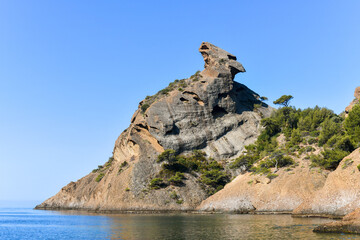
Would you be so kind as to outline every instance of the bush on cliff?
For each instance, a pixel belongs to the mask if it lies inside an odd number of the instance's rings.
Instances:
[[[185,179],[184,174],[180,172],[176,172],[176,174],[175,175],[170,177],[169,180],[168,180],[171,185],[174,185],[179,186],[183,185],[183,180]]]
[[[159,189],[166,186],[166,184],[164,183],[162,178],[155,178],[151,180],[149,186],[151,187],[149,188],[155,189]]]
[[[185,155],[177,155],[175,151],[170,149],[167,149],[162,153],[158,155],[157,162],[162,163],[161,168],[162,168],[158,175],[164,179],[164,184],[169,184],[179,186],[183,186],[184,184],[185,177],[184,173],[194,174],[192,176],[199,176],[198,179],[204,186],[206,191],[209,195],[214,193],[220,189],[222,189],[225,184],[230,181],[229,173],[227,174],[222,165],[215,160],[206,158],[206,154],[203,152],[198,150],[194,150],[191,154]]]
[[[96,182],[100,182],[105,175],[104,173],[100,173],[96,178],[95,180]]]
[[[356,147],[359,147],[360,143],[360,105],[355,105],[349,113],[348,116],[345,121],[344,126],[345,129],[348,136],[349,136],[353,143]]]

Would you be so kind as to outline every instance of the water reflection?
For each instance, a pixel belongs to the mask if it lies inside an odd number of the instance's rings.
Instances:
[[[312,229],[319,224],[332,221],[328,219],[312,218],[293,218],[288,215],[225,215],[219,214],[207,215],[185,214],[175,214],[171,215],[124,215],[108,216],[111,220],[110,233],[111,239],[139,239],[143,240],[152,239],[246,239],[359,239],[357,235],[334,234],[317,234],[312,232]]]
[[[4,209],[0,213],[0,239],[97,239],[154,240],[169,239],[174,240],[181,239],[219,239],[333,239],[360,239],[360,235],[338,234],[316,234],[311,231],[317,225],[332,221],[328,219],[316,218],[293,218],[289,215],[258,215],[214,214],[109,214],[92,214],[88,212],[68,211],[38,211],[17,209],[16,211]]]

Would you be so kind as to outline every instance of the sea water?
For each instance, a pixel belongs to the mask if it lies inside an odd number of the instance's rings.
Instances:
[[[248,215],[226,214],[110,214],[106,215],[72,211],[56,211],[34,210],[30,208],[0,208],[0,239],[10,240],[15,239],[52,239],[56,240],[65,239],[137,239],[141,240],[154,239],[207,239],[290,239],[360,239],[359,235],[343,234],[327,234],[313,233],[312,229],[318,225],[332,220],[321,218],[293,218],[289,215]]]

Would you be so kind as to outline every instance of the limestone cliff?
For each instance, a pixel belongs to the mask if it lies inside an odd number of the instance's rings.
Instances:
[[[156,160],[157,156],[166,149],[173,149],[178,153],[186,153],[196,149],[203,150],[210,157],[219,160],[235,157],[241,153],[245,146],[255,141],[259,134],[261,118],[269,116],[273,110],[259,100],[259,96],[242,84],[233,81],[236,74],[245,70],[235,56],[209,43],[203,42],[199,50],[205,60],[205,69],[187,79],[177,80],[153,96],[149,96],[140,103],[138,108],[132,118],[130,126],[116,140],[112,158],[105,164],[79,180],[71,183],[61,189],[59,193],[37,206],[38,209],[80,209],[103,210],[191,210],[196,208],[207,196],[194,174],[185,173],[184,186],[170,186],[157,190],[149,189],[149,182],[160,171],[161,165]]]

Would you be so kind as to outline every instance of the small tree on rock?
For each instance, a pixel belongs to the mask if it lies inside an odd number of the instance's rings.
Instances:
[[[293,99],[293,96],[289,95],[284,95],[282,96],[278,99],[273,102],[274,104],[279,105],[283,105],[284,107],[288,107],[290,100]]]

